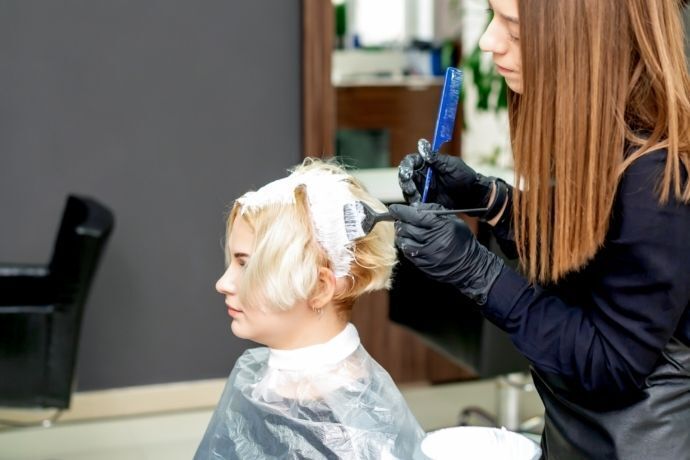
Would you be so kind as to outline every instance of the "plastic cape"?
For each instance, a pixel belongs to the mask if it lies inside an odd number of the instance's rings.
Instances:
[[[419,448],[425,435],[390,376],[361,346],[356,329],[350,323],[339,335],[325,344],[287,351],[262,347],[247,350],[237,361],[195,456],[194,460],[217,459],[426,459]]]

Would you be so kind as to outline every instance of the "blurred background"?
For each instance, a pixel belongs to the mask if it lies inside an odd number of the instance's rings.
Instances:
[[[167,447],[159,457],[112,447],[112,454],[94,455],[101,444],[89,445],[87,430],[69,436],[57,430],[61,421],[70,426],[85,421],[199,410],[173,437],[186,440],[179,458],[190,458],[236,357],[253,344],[232,336],[225,308],[213,285],[224,269],[222,248],[226,216],[235,197],[280,176],[306,156],[338,156],[385,202],[401,201],[394,170],[401,158],[416,149],[417,138],[432,138],[444,72],[448,66],[462,67],[466,75],[454,139],[443,147],[446,153],[460,155],[481,172],[512,180],[504,85],[476,44],[489,19],[486,0],[197,0],[2,0],[0,12],[0,263],[42,264],[49,260],[67,194],[90,195],[109,206],[117,222],[93,281],[81,321],[71,404],[51,430],[19,429],[9,423],[0,434],[0,458],[173,458],[171,438],[160,438]],[[426,430],[454,424],[461,407],[472,403],[492,411],[501,395],[495,392],[497,371],[485,372],[487,356],[481,348],[488,336],[473,335],[469,351],[461,359],[389,317],[389,294],[377,293],[360,300],[353,319],[367,348],[399,385]],[[0,419],[31,424],[53,416],[49,409],[0,408]],[[31,440],[62,439],[91,446],[84,456],[41,449]],[[521,402],[520,418],[540,413],[539,399],[531,395]],[[525,362],[510,359],[500,373],[526,370]],[[175,421],[154,420],[151,424],[174,432]],[[11,383],[12,372],[4,372],[0,379]]]

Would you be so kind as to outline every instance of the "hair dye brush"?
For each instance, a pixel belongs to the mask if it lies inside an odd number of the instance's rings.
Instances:
[[[440,149],[442,144],[452,139],[453,130],[455,125],[455,119],[463,82],[463,74],[461,70],[453,67],[448,67],[446,73],[437,117],[435,130],[431,148],[431,155],[436,155]],[[433,170],[428,166],[421,200],[423,204],[426,202],[433,175]]]
[[[345,227],[347,238],[351,241],[364,237],[371,231],[378,222],[385,221],[393,221],[396,219],[388,212],[378,212],[362,201],[356,201],[351,203],[346,203],[343,208]],[[488,208],[473,208],[469,209],[455,209],[425,210],[422,212],[436,215],[446,215],[471,212],[483,212],[488,210]]]

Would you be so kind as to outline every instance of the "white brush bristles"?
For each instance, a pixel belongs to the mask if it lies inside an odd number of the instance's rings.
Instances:
[[[364,208],[360,200],[355,202],[346,204],[343,209],[345,230],[349,240],[354,240],[366,236],[366,233],[361,225],[364,222],[365,216]]]

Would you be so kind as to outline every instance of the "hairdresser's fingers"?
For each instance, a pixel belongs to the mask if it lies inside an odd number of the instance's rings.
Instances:
[[[398,167],[398,176],[400,181],[411,181],[425,169],[425,162],[419,153],[412,153],[405,156]]]
[[[395,242],[405,257],[420,268],[437,266],[438,262],[448,256],[446,246],[442,245],[429,244],[428,242],[420,242],[413,239],[401,236],[397,236]]]
[[[451,156],[442,154],[434,154],[431,149],[431,144],[425,139],[420,139],[418,142],[418,151],[420,156],[426,164],[433,166],[434,170],[441,173],[445,173],[448,166],[447,160]]]
[[[388,209],[391,215],[397,220],[414,225],[418,227],[427,228],[433,228],[437,226],[442,222],[440,217],[425,211],[436,210],[441,210],[445,209],[440,205],[433,203],[421,203],[415,206],[411,206],[396,204],[390,205]]]
[[[398,168],[398,182],[406,202],[411,203],[417,203],[421,201],[421,197],[420,190],[423,186],[425,165],[424,161],[419,154],[415,153],[404,157]]]
[[[421,195],[417,189],[414,183],[410,182],[408,183],[400,183],[400,187],[402,191],[405,201],[410,204],[415,204],[421,202]]]
[[[428,140],[423,138],[418,140],[417,148],[418,152],[424,161],[429,162],[436,155],[432,155],[431,145]]]
[[[423,249],[423,245],[413,240],[403,237],[396,236],[395,243],[396,245],[401,251],[405,257],[411,260],[414,258],[418,257],[420,253]]]
[[[425,161],[421,154],[417,153],[410,153],[404,157],[399,166],[399,171],[404,170],[409,173],[409,177],[411,178],[413,172],[422,169],[425,165]]]
[[[414,171],[406,164],[404,159],[398,170],[398,180],[399,186],[407,203],[416,203],[421,201],[421,196],[417,187],[417,185],[413,179]]]
[[[401,239],[418,244],[423,244],[429,240],[429,230],[424,228],[417,227],[413,224],[397,221],[394,223],[396,238]]]
[[[427,161],[433,168],[437,172],[441,175],[448,175],[456,180],[463,180],[474,179],[476,172],[471,168],[461,159],[457,157],[445,154],[439,154],[434,156],[433,156]]]

